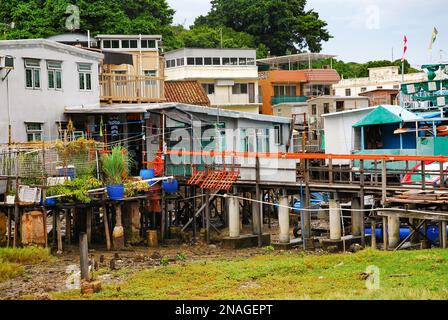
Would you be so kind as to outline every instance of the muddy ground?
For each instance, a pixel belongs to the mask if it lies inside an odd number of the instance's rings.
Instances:
[[[237,250],[223,249],[216,245],[208,245],[204,243],[198,243],[193,245],[173,245],[156,248],[134,247],[119,251],[109,251],[99,248],[90,250],[90,255],[94,262],[93,269],[101,270],[98,274],[93,276],[104,284],[121,281],[134,272],[149,268],[155,268],[161,265],[163,259],[176,264],[179,256],[186,257],[185,261],[242,258],[266,253],[265,249],[259,248]],[[24,274],[16,278],[0,283],[0,299],[50,299],[49,292],[59,292],[67,290],[67,280],[70,275],[70,268],[79,268],[79,255],[77,247],[68,247],[63,254],[56,255],[54,261],[33,265],[26,265]]]

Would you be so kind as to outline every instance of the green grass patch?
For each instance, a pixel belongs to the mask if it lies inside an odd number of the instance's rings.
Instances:
[[[276,254],[268,254],[250,258],[229,260],[199,261],[178,265],[173,265],[134,273],[121,283],[103,286],[103,292],[90,296],[80,296],[79,291],[66,292],[54,294],[54,298],[65,299],[192,299],[196,300],[207,299],[448,299],[448,250],[409,251],[389,252],[366,250],[355,254],[346,254],[315,256],[294,253]],[[369,290],[362,275],[371,264],[380,269],[380,288],[376,290]]]
[[[25,248],[0,248],[0,282],[16,277],[24,273],[24,269],[23,265],[30,264],[35,264],[51,260],[51,256],[49,250],[47,249],[36,247],[29,247]]]

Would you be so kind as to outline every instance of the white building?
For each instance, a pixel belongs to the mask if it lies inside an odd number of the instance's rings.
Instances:
[[[372,68],[369,69],[369,77],[349,79],[343,79],[337,84],[333,85],[334,94],[337,96],[357,96],[362,93],[379,89],[392,89],[399,90],[403,79],[401,74],[400,68],[396,66]],[[427,81],[427,76],[425,72],[418,73],[406,74],[404,76],[404,82],[409,83],[423,81]]]
[[[354,130],[353,125],[359,121],[376,108],[374,107],[370,107],[368,108],[356,109],[340,112],[325,114],[321,115],[324,120],[325,150],[325,153],[330,154],[340,154],[344,155],[351,154],[354,148],[355,143],[354,138]],[[333,159],[333,164],[338,165],[350,165],[350,160]]]
[[[165,75],[167,81],[184,80],[197,80],[202,84],[211,102],[211,106],[223,109],[241,111],[254,113],[258,113],[261,105],[259,98],[258,75],[258,69],[256,65],[256,51],[252,49],[198,49],[184,48],[165,53],[166,66]]]
[[[34,39],[32,40],[22,40],[0,41],[0,143],[8,143],[8,128],[11,123],[12,141],[17,142],[49,140],[58,138],[60,131],[67,123],[64,114],[65,108],[74,106],[87,107],[99,106],[100,99],[98,70],[103,55],[98,53],[44,39]],[[12,57],[14,62],[14,68],[1,67],[6,57]]]

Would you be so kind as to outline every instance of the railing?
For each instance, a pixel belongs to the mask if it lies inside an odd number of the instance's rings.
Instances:
[[[100,77],[100,88],[101,90],[100,95],[101,101],[105,101],[109,103],[118,102],[159,102],[164,100],[164,79],[161,77],[155,77],[139,76],[116,74],[102,74]]]
[[[308,98],[305,96],[275,96],[271,98],[271,102],[273,106],[274,105],[285,103],[301,103],[306,102]]]

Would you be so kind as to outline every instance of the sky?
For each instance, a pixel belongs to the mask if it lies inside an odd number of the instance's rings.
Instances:
[[[414,67],[418,67],[431,61],[431,55],[428,49],[433,27],[438,28],[438,37],[433,47],[432,62],[448,61],[448,21],[446,13],[446,0],[308,0],[306,9],[312,9],[320,14],[320,17],[328,23],[328,29],[334,38],[323,44],[323,53],[338,55],[337,59],[362,63],[373,60],[388,60],[401,58],[403,51],[403,39],[406,34],[408,41],[408,49],[406,57]],[[210,8],[210,0],[168,0],[168,2],[176,11],[174,22],[188,27],[193,23],[196,16],[207,14]]]

